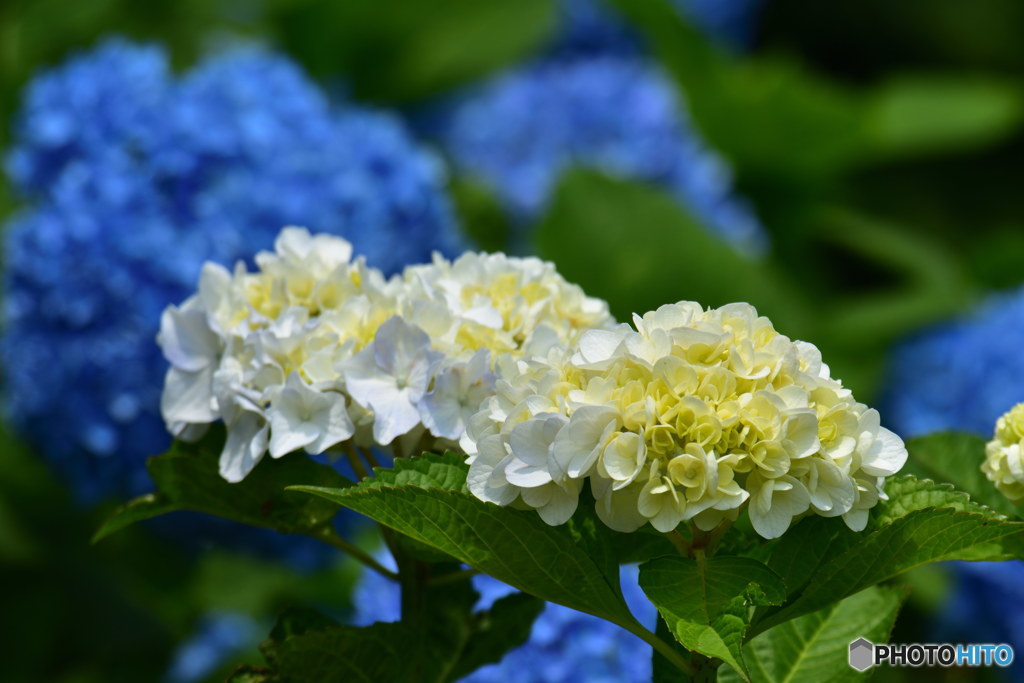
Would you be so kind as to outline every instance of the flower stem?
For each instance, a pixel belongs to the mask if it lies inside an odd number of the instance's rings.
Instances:
[[[325,526],[320,533],[309,533],[308,535],[326,543],[352,557],[369,568],[394,581],[398,580],[398,574],[386,568],[365,551],[334,533]]]
[[[682,557],[688,557],[691,553],[691,543],[676,530],[673,530],[665,534],[668,539],[677,549]]]
[[[696,675],[697,671],[691,663],[686,660],[678,650],[638,623],[634,622],[623,625],[627,630],[642,639],[650,645],[675,667],[684,673],[687,677],[692,678]]]
[[[349,462],[359,479],[364,479],[369,476],[369,472],[363,464],[362,460],[357,455],[355,446],[349,440],[344,447],[344,451]]]
[[[364,458],[371,469],[380,467],[379,463],[376,459],[372,452],[372,448],[362,448],[356,447],[355,450]]]
[[[436,585],[459,581],[473,576],[480,573],[477,569],[472,568],[468,568],[429,578],[426,582],[431,585]]]

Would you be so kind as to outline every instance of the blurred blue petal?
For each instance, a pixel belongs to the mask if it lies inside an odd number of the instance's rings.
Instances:
[[[590,56],[544,60],[507,72],[459,96],[433,116],[429,124],[456,168],[490,186],[518,225],[529,225],[543,214],[558,177],[568,166],[583,165],[615,176],[653,183],[669,191],[710,230],[747,251],[758,251],[766,247],[766,234],[748,205],[733,193],[731,173],[724,161],[702,143],[690,125],[682,101],[664,74],[650,63],[633,57]]]
[[[178,647],[165,678],[165,683],[196,683],[207,678],[229,662],[231,658],[254,648],[265,636],[266,627],[243,614],[231,612],[215,612],[207,615],[200,621],[194,634]]]
[[[501,661],[481,668],[462,680],[473,683],[501,682],[506,683],[581,683],[595,681],[642,681],[651,679],[651,647],[635,636],[607,621],[549,602],[535,622],[529,640],[506,654]],[[355,606],[354,625],[366,625],[379,621],[397,621],[401,619],[400,600],[401,596],[398,584],[366,569],[354,589],[353,600]],[[645,627],[654,630],[658,614],[638,585],[638,566],[626,564],[620,571],[624,596],[636,616]],[[485,575],[473,576],[473,585],[480,595],[477,610],[488,609],[497,599],[516,592],[514,588]],[[378,559],[389,562],[382,554]]]
[[[941,430],[963,430],[991,438],[997,418],[1024,399],[1024,307],[1024,289],[992,296],[973,312],[957,320],[925,330],[899,345],[892,355],[883,405],[886,424],[906,438]]]
[[[4,384],[5,410],[18,431],[37,444],[84,501],[139,493],[150,488],[143,458],[162,452],[170,442],[159,415],[159,396],[166,366],[154,341],[162,309],[193,292],[202,261],[209,259],[228,265],[270,247],[281,226],[295,224],[344,236],[374,264],[391,273],[407,263],[428,260],[434,249],[453,255],[461,244],[445,191],[445,170],[438,159],[417,146],[394,116],[346,105],[337,109],[291,61],[262,50],[244,49],[211,58],[175,79],[163,49],[113,39],[39,76],[27,87],[7,165],[8,174],[27,205],[5,227],[4,329],[0,349],[7,372]]]
[[[927,329],[898,345],[891,357],[882,413],[885,424],[906,438],[944,430],[969,431],[990,439],[997,418],[1024,398],[1024,289],[993,295],[975,310],[959,319]],[[954,589],[933,626],[936,638],[956,642],[1008,642],[1019,652],[1024,650],[1024,562],[949,563]]]
[[[560,54],[612,54],[629,55],[643,51],[643,41],[640,37],[607,0],[560,0],[559,5],[559,27],[549,52]],[[741,47],[749,43],[755,27],[758,11],[764,0],[669,0],[682,17],[693,24],[716,42],[729,47]]]

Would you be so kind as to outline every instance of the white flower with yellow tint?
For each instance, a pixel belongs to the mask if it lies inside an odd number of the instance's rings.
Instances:
[[[499,385],[499,379],[544,371],[543,359],[560,354],[586,330],[611,325],[606,305],[563,280],[550,263],[501,255],[467,254],[452,263],[437,256],[432,264],[410,267],[403,275],[388,279],[360,259],[352,260],[352,246],[338,237],[311,234],[303,228],[284,228],[271,251],[257,253],[255,272],[240,262],[232,272],[211,263],[204,266],[196,295],[164,312],[158,340],[170,365],[163,392],[162,413],[169,430],[180,439],[197,438],[211,422],[223,421],[229,434],[221,458],[221,473],[232,482],[243,479],[269,449],[274,458],[296,450],[318,453],[350,441],[362,447],[381,447],[396,455],[416,454],[424,448],[450,448],[462,438],[471,418],[488,398],[523,393],[522,379]],[[553,521],[573,507],[579,483],[557,472],[553,486],[535,486],[526,496]]]
[[[407,323],[396,315],[381,326],[371,344],[344,363],[343,370],[348,392],[356,402],[374,412],[374,440],[381,445],[387,446],[397,437],[409,432],[421,422],[417,406],[424,397],[438,365],[444,356],[432,349],[430,339],[421,329]]]
[[[981,468],[986,476],[1004,496],[1014,503],[1024,500],[1024,454],[1021,449],[1024,444],[1024,402],[1015,406],[997,420],[993,439],[986,444],[986,458]]]
[[[531,505],[535,485],[553,483],[570,495],[569,483],[590,480],[600,518],[617,530],[632,531],[647,523],[666,532],[689,520],[704,531],[738,516],[745,504],[756,532],[767,538],[778,537],[801,515],[841,516],[852,529],[863,529],[868,509],[883,496],[884,477],[896,473],[907,459],[900,439],[879,425],[878,413],[859,403],[830,374],[815,346],[783,336],[748,304],[733,304],[709,311],[684,301],[635,318],[633,324],[587,331],[567,351],[517,364],[518,376],[505,375],[496,393],[471,420],[462,442],[470,456],[470,480],[495,503]],[[542,412],[543,439],[527,442],[520,438],[523,420],[536,420]]]

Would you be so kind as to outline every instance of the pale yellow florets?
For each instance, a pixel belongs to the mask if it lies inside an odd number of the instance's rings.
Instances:
[[[630,531],[648,522],[664,532],[689,519],[705,530],[734,517],[748,500],[753,527],[764,537],[780,536],[795,516],[811,511],[824,516],[842,516],[853,529],[864,528],[868,511],[882,496],[883,477],[898,471],[907,456],[900,439],[880,426],[877,412],[855,401],[848,390],[832,379],[815,346],[786,338],[746,303],[706,311],[696,304],[684,301],[634,319],[635,326],[585,332],[574,350],[521,364],[517,375],[501,383],[483,410],[471,420],[462,444],[471,454],[470,488],[481,498],[505,505],[518,499],[537,510],[550,524],[565,521],[575,508],[582,481],[590,480],[600,517],[613,528]]]
[[[563,345],[575,343],[582,332],[596,328],[609,328],[613,323],[605,301],[585,296],[581,288],[566,281],[555,269],[553,264],[532,257],[522,258],[509,257],[504,254],[482,254],[469,252],[451,262],[436,254],[432,264],[406,268],[403,278],[411,305],[405,313],[412,320],[435,316],[426,324],[434,330],[428,330],[438,343],[450,345],[453,351],[464,352],[486,349],[495,354],[510,353],[516,357],[542,351],[554,343]]]
[[[1022,446],[1024,446],[1024,402],[1017,405],[997,420],[994,437],[986,446],[986,458],[981,468],[989,480],[993,482],[998,490],[1011,501],[1016,503],[1024,499],[1024,459],[1022,459]]]
[[[400,437],[410,449],[422,445],[425,434],[449,444],[462,436],[466,421],[493,392],[496,375],[516,362],[577,341],[583,331],[612,324],[605,302],[583,296],[581,289],[566,282],[548,262],[470,253],[451,263],[437,256],[432,264],[408,268],[404,274],[388,279],[361,259],[352,262],[352,247],[342,239],[286,227],[275,243],[275,251],[257,254],[254,273],[240,263],[233,272],[213,264],[205,264],[196,295],[164,312],[159,341],[170,364],[160,408],[171,432],[182,439],[198,435],[206,424],[222,419],[229,430],[220,470],[232,482],[242,479],[268,449],[274,458],[301,447],[315,454],[351,438],[363,445],[389,446]]]

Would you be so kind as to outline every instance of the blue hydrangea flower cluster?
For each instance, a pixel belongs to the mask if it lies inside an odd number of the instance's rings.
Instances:
[[[562,0],[559,4],[559,22],[556,36],[550,49],[554,52],[566,54],[634,54],[642,50],[642,40],[606,0]],[[749,43],[758,11],[764,0],[669,0],[681,16],[692,23],[717,42],[729,46],[741,46]]]
[[[1008,643],[1019,653],[1024,646],[1024,587],[1020,579],[1024,568],[1019,561],[1008,562],[963,562],[951,563],[954,569],[951,597],[945,605],[937,623],[938,636],[945,642]]]
[[[883,408],[889,426],[906,438],[944,430],[969,431],[990,439],[997,418],[1024,399],[1024,289],[994,295],[969,314],[957,320],[925,330],[897,346],[891,358]],[[953,642],[1007,642],[1018,648],[1024,648],[1024,593],[1020,581],[1024,563],[1014,562],[949,563],[953,582],[952,594],[935,623],[936,638]]]
[[[650,646],[636,636],[607,621],[549,602],[537,618],[528,641],[507,653],[500,662],[484,666],[463,679],[463,683],[582,683],[650,680],[652,671],[652,651]],[[397,584],[368,569],[361,576],[353,592],[354,624],[362,626],[377,622],[399,621],[400,617],[400,589]],[[653,630],[658,616],[655,608],[645,597],[638,583],[638,565],[624,565],[620,572],[624,598],[634,614],[645,627]],[[480,595],[477,610],[487,610],[497,599],[516,592],[514,588],[486,575],[473,576],[473,585]],[[391,559],[382,555],[378,559],[386,565]]]
[[[389,272],[430,257],[432,250],[457,253],[460,241],[445,190],[444,166],[414,143],[395,117],[350,106],[338,108],[289,60],[254,48],[212,57],[181,77],[172,75],[163,49],[113,40],[37,77],[28,87],[7,161],[8,176],[27,206],[8,223],[5,238],[4,328],[0,349],[6,370],[6,410],[14,425],[37,444],[77,488],[82,499],[131,494],[149,488],[142,458],[162,451],[169,442],[157,410],[165,365],[154,339],[161,310],[191,294],[204,259],[230,265],[269,247],[283,225],[300,225],[346,237],[373,264]]]
[[[748,206],[733,194],[731,175],[725,163],[701,142],[689,124],[678,95],[667,78],[651,64],[633,57],[595,56],[544,60],[508,72],[455,99],[433,122],[440,143],[458,169],[492,188],[517,225],[528,225],[542,214],[560,173],[572,164],[595,168],[614,176],[650,182],[668,190],[714,233],[751,253],[765,247],[765,232]]]
[[[997,418],[1024,398],[1024,289],[993,296],[974,311],[961,319],[926,330],[905,341],[895,350],[890,363],[883,408],[889,426],[906,438],[942,430],[963,430],[991,438]]]

